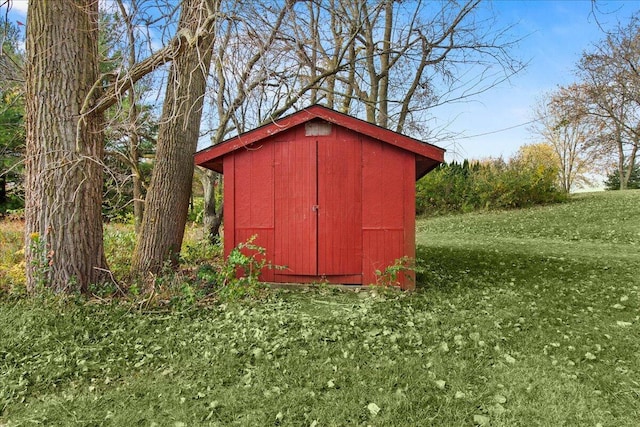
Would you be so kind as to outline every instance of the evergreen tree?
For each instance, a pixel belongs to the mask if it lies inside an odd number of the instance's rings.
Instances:
[[[608,175],[607,179],[604,184],[607,190],[620,190],[620,174],[618,168],[614,172]],[[640,165],[636,165],[630,174],[629,179],[627,185],[627,189],[640,189]]]

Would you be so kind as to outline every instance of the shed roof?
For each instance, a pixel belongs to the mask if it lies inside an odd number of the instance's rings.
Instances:
[[[221,143],[202,150],[195,154],[195,164],[223,173],[223,167],[222,158],[226,155],[254,143],[315,119],[320,119],[343,127],[412,153],[416,154],[416,179],[421,177],[444,161],[444,149],[378,126],[320,105],[313,105],[268,124],[226,140]]]

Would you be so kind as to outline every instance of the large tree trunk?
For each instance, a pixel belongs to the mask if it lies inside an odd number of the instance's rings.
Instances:
[[[197,146],[206,81],[210,64],[214,37],[211,25],[213,21],[207,19],[207,8],[202,0],[185,0],[182,5],[182,11],[178,26],[179,32],[183,33],[184,52],[175,59],[171,66],[159,132],[156,159],[146,200],[143,220],[132,263],[132,273],[138,274],[159,273],[165,261],[170,260],[173,265],[177,265],[186,223],[194,169],[193,156]],[[206,21],[208,28],[201,28]]]
[[[27,288],[34,293],[47,286],[56,292],[87,291],[89,285],[101,280],[106,264],[103,248],[103,235],[101,214],[103,137],[102,132],[102,115],[93,113],[80,114],[85,102],[92,103],[87,97],[98,77],[98,0],[30,1],[27,20],[26,109],[26,124],[25,233]]]

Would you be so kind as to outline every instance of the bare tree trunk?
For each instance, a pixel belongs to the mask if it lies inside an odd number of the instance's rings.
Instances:
[[[170,260],[173,265],[177,265],[185,228],[194,170],[193,157],[198,141],[203,101],[211,58],[214,38],[211,26],[213,21],[206,19],[209,12],[204,0],[185,0],[182,4],[182,11],[177,31],[188,34],[183,42],[188,44],[182,54],[172,63],[169,76],[159,132],[156,159],[146,200],[143,220],[132,262],[132,272],[136,274],[159,273],[165,261]],[[207,21],[208,28],[201,27]]]
[[[618,147],[619,153],[619,164],[620,190],[624,190],[628,189],[629,181],[634,170],[635,164],[635,160],[637,155],[638,149],[638,145],[637,138],[632,144],[632,148],[630,152],[626,155],[624,149],[619,137]]]
[[[320,6],[313,3],[314,2],[309,2],[308,8],[310,20],[309,30],[310,32],[309,37],[311,39],[305,42],[313,46],[313,47],[309,64],[310,70],[310,76],[309,80],[312,81],[316,79],[318,74],[317,66],[320,46],[319,45],[319,38],[317,22],[317,15],[319,15],[319,10]],[[310,91],[310,103],[314,104],[318,102],[318,88],[314,86]]]
[[[216,190],[220,181],[220,175],[215,171],[203,168],[199,168],[199,177],[203,187],[204,199],[204,204],[203,225],[206,239],[215,244],[219,239],[220,235],[219,231],[222,223],[223,215],[223,209],[221,204],[220,209],[216,209]]]
[[[625,188],[628,188],[629,181],[634,170],[639,146],[637,139],[634,145],[631,152],[629,155],[629,159],[625,175]]]
[[[133,184],[134,221],[135,233],[139,234],[143,217],[144,207],[144,201],[142,187],[142,181],[141,172],[139,166],[139,137],[136,131],[133,131],[130,137],[129,155],[133,163],[131,168]],[[134,104],[130,109],[135,110]]]
[[[389,94],[389,79],[390,67],[391,45],[391,41],[393,26],[393,0],[386,0],[384,8],[385,12],[384,34],[382,42],[382,51],[380,55],[380,77],[378,81],[379,87],[379,99],[378,97],[379,111],[377,123],[380,127],[389,128],[388,112]]]
[[[616,123],[614,136],[617,149],[618,153],[618,160],[619,182],[619,189],[624,191],[627,187],[627,181],[625,175],[625,153],[623,144],[622,139],[622,134],[619,123]]]
[[[373,39],[375,30],[374,25],[375,21],[372,23],[368,14],[364,14],[364,32],[363,36],[366,55],[366,65],[365,67],[369,81],[370,89],[367,97],[363,99],[365,101],[366,117],[366,121],[370,123],[376,123],[376,109],[378,100],[380,77],[376,69],[376,54],[375,52],[376,44]]]
[[[340,111],[345,114],[349,114],[351,109],[352,101],[354,98],[356,83],[355,81],[356,77],[356,47],[352,40],[348,47],[347,59],[348,67],[348,72],[346,80],[346,85],[345,94],[341,106]],[[350,36],[357,33],[357,29],[354,26],[351,30]]]
[[[207,229],[209,232],[208,236],[211,243],[217,243],[220,238],[220,229],[222,225],[223,221],[224,207],[224,201],[222,201],[218,210],[214,216],[210,218],[210,222]]]
[[[103,139],[102,134],[102,114],[96,113],[81,114],[82,105],[93,103],[98,94],[91,90],[98,77],[98,0],[31,1],[28,12],[26,82],[26,122],[25,243],[27,287],[30,292],[39,292],[46,286],[56,292],[87,291],[90,284],[100,282],[106,265],[103,248],[103,236],[101,212]]]
[[[139,150],[140,138],[138,132],[138,109],[136,91],[136,86],[132,85],[128,91],[129,109],[128,115],[129,135],[129,155],[131,162],[131,169],[133,189],[134,221],[135,233],[139,233],[143,217],[144,202],[142,188],[142,179],[139,166]],[[129,48],[128,53],[128,65],[129,69],[133,68],[136,63],[136,43],[133,24],[123,0],[118,0],[118,7],[126,25],[126,29]]]

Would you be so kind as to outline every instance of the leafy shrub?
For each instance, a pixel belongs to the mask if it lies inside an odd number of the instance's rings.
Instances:
[[[253,236],[245,242],[243,242],[231,250],[225,261],[215,273],[211,277],[215,280],[216,293],[224,299],[229,299],[234,300],[249,297],[257,297],[263,288],[259,280],[260,275],[264,267],[271,268],[273,267],[267,263],[265,256],[265,249],[253,243],[256,236]]]
[[[211,243],[208,239],[201,238],[191,241],[186,241],[181,252],[181,256],[182,264],[190,266],[196,266],[204,263],[208,263],[215,259],[219,258],[222,254],[223,248],[220,243]]]
[[[190,206],[188,213],[188,221],[193,222],[198,224],[202,224],[203,217],[204,213],[204,197],[194,197]]]
[[[15,191],[10,192],[6,195],[6,199],[4,203],[0,203],[0,218],[5,217],[9,219],[19,219],[24,218],[24,195],[22,190],[18,190],[21,192]]]
[[[205,206],[204,201],[204,197],[200,196],[194,197],[188,213],[188,221],[198,224],[203,224]],[[217,212],[220,208],[222,203],[222,191],[215,191],[216,203],[216,208]]]
[[[24,223],[20,221],[0,221],[0,294],[4,292],[10,294],[24,294],[26,291],[26,283],[23,239]]]
[[[116,280],[120,281],[128,278],[130,272],[131,262],[131,255],[135,246],[135,233],[132,226],[114,223],[110,223],[104,230],[104,246],[105,254],[110,269]]]
[[[499,209],[518,208],[561,201],[567,197],[555,186],[557,170],[544,164],[535,162],[523,157],[517,157],[507,162],[501,159],[493,159],[488,161],[471,163],[465,160],[462,164],[455,163],[443,164],[417,182],[416,189],[416,210],[418,214],[462,213],[480,209]]]

